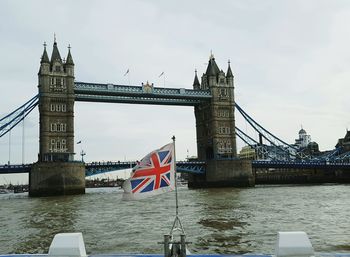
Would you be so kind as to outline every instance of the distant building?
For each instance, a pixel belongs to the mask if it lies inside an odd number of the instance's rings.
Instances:
[[[255,149],[254,149],[250,146],[244,146],[239,153],[239,157],[240,159],[244,159],[255,160],[256,158],[256,153]]]
[[[320,153],[318,144],[316,142],[312,142],[311,140],[311,136],[307,134],[307,133],[302,127],[301,129],[298,134],[299,134],[299,138],[295,140],[295,142],[294,146],[300,151],[307,155],[319,155]]]
[[[310,142],[307,146],[306,150],[303,152],[309,155],[311,155],[315,156],[320,154],[319,147],[317,143],[315,142]]]
[[[338,139],[338,142],[335,147],[337,148],[341,147],[343,152],[348,151],[350,151],[350,131],[347,130],[346,135],[342,138]]]
[[[299,138],[297,139],[295,139],[295,146],[300,149],[301,148],[306,148],[311,141],[311,137],[309,134],[308,136],[306,132],[302,127],[301,130],[299,132]]]

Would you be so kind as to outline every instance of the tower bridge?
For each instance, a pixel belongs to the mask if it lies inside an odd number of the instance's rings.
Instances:
[[[69,194],[79,194],[85,192],[85,176],[114,169],[125,168],[124,163],[88,164],[74,160],[74,105],[76,101],[139,104],[194,106],[196,126],[197,149],[198,157],[197,162],[178,162],[177,166],[179,170],[190,173],[189,180],[189,187],[254,186],[257,168],[299,168],[303,165],[307,168],[319,164],[331,156],[349,160],[350,153],[339,153],[339,149],[323,157],[309,156],[274,135],[258,123],[250,116],[235,102],[234,87],[234,78],[229,62],[226,73],[217,66],[214,55],[210,56],[207,68],[200,81],[195,71],[193,89],[156,87],[148,82],[139,86],[93,83],[75,81],[74,71],[75,67],[70,49],[65,60],[62,59],[55,40],[51,56],[49,59],[45,44],[38,75],[38,95],[14,111],[0,119],[0,138],[7,133],[21,121],[38,105],[39,111],[40,128],[38,161],[31,165],[24,164],[17,166],[0,166],[0,173],[13,172],[29,172],[30,196]],[[262,155],[268,157],[270,161],[259,162],[239,159],[237,154],[236,135]],[[235,126],[235,108],[259,135],[259,142],[254,139]],[[269,149],[263,140],[268,142],[282,153],[282,160],[274,160]],[[349,165],[339,163],[331,167],[348,169]],[[323,163],[322,169],[329,169],[329,163]]]
[[[53,45],[51,58],[49,58],[45,44],[38,74],[38,95],[22,107],[0,120],[0,131],[3,136],[23,119],[37,104],[39,108],[39,115],[40,125],[38,161],[30,166],[29,179],[29,192],[31,196],[85,193],[85,170],[87,166],[81,162],[74,161],[74,105],[76,101],[168,105],[190,106],[194,107],[196,126],[198,161],[206,164],[205,173],[196,171],[203,170],[200,166],[188,163],[179,165],[180,169],[193,171],[188,184],[192,187],[228,186],[250,186],[254,185],[250,161],[241,160],[237,158],[234,111],[234,84],[232,71],[229,64],[226,73],[218,68],[214,56],[210,57],[207,69],[199,81],[196,73],[192,89],[178,88],[165,88],[155,87],[147,82],[139,86],[76,82],[74,71],[75,66],[69,46],[66,59],[62,60],[56,40]]]

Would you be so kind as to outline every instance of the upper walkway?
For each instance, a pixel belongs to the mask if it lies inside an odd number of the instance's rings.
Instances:
[[[210,100],[212,96],[209,90],[194,90],[182,88],[168,88],[154,87],[148,84],[140,86],[133,86],[109,84],[79,82],[75,82],[74,92],[75,92],[75,101],[96,102],[125,103],[136,104],[146,104],[169,105],[192,106],[200,104],[201,102]]]

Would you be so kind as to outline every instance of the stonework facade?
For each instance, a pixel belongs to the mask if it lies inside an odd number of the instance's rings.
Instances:
[[[38,75],[40,130],[38,162],[33,165],[29,175],[29,196],[33,197],[58,195],[81,194],[85,194],[85,165],[81,162],[74,162],[74,103],[75,99],[74,88],[74,63],[69,49],[66,60],[62,60],[55,41],[50,60],[46,51],[46,44],[41,60],[40,69]]]
[[[39,161],[72,161],[74,154],[74,66],[73,60],[69,49],[66,61],[62,60],[56,42],[54,42],[51,59],[49,60],[45,47],[41,62],[39,73],[38,72],[39,82],[38,86],[40,95],[39,102],[40,124],[40,140]]]
[[[218,159],[222,158],[224,159],[237,157],[235,134],[234,98],[234,78],[230,66],[229,66],[226,74],[221,70],[218,67],[213,56],[211,56],[209,62],[207,70],[202,76],[200,85],[196,73],[193,88],[200,90],[210,90],[212,97],[211,101],[195,107],[195,115],[196,119],[198,160]]]

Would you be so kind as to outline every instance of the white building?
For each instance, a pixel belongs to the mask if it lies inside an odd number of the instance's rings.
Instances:
[[[302,127],[301,130],[299,132],[299,138],[297,139],[295,139],[295,145],[299,148],[303,148],[307,147],[307,146],[311,141],[311,137],[309,134],[308,136],[306,132]]]

